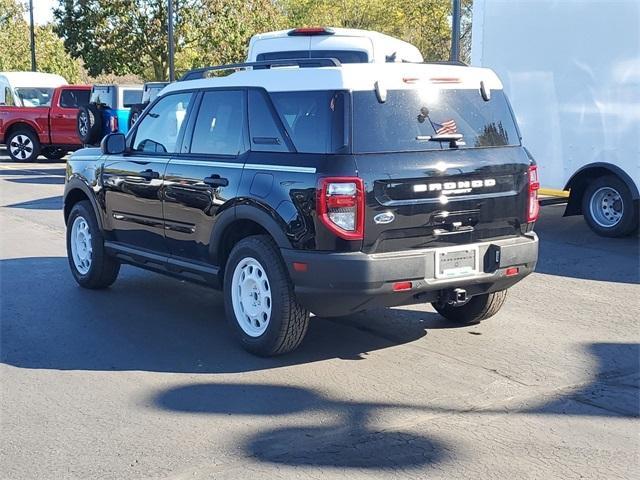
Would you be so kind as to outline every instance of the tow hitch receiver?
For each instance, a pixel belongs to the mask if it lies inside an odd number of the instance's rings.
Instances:
[[[453,306],[457,306],[465,304],[469,299],[468,295],[466,290],[461,288],[457,288],[455,289],[447,290],[443,292],[441,299],[442,302]]]

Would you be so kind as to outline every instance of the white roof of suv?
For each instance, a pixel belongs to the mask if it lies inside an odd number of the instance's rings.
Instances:
[[[291,67],[273,67],[269,69],[241,70],[226,76],[176,82],[169,85],[162,91],[161,95],[171,92],[194,89],[202,89],[220,87],[261,87],[270,92],[328,90],[376,90],[376,84],[387,89],[415,89],[421,84],[437,85],[441,89],[462,88],[480,88],[480,81],[484,81],[485,87],[492,89],[502,89],[502,83],[491,69],[443,64],[375,63],[373,64],[344,64],[340,66],[307,68]]]
[[[378,32],[356,29],[313,27],[284,30],[264,33],[255,35],[250,39],[247,61],[252,62],[257,61],[259,55],[277,52],[306,51],[348,51],[363,52],[367,54],[368,62],[374,63],[397,62],[422,62],[423,58],[419,50],[412,44]]]

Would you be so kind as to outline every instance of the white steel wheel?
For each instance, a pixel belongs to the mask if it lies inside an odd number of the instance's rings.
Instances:
[[[9,149],[12,156],[21,160],[25,160],[31,158],[33,154],[35,147],[32,140],[26,135],[22,134],[18,134],[11,138],[9,145]]]
[[[91,268],[93,249],[92,251],[91,234],[89,225],[86,219],[81,216],[77,216],[72,225],[70,240],[70,244],[73,262],[76,269],[81,275],[86,275]]]
[[[604,228],[610,228],[615,226],[622,220],[624,213],[624,205],[621,194],[615,189],[609,186],[605,186],[598,189],[592,194],[589,203],[590,214],[595,223]]]
[[[231,288],[232,305],[236,320],[243,331],[249,336],[254,338],[262,335],[268,328],[272,310],[272,299],[271,286],[264,267],[253,257],[245,257],[236,266],[233,273]]]

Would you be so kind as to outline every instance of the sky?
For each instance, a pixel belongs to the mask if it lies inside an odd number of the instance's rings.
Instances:
[[[58,4],[57,0],[33,0],[34,16],[34,22],[40,25],[45,24],[53,20],[53,11],[54,7]],[[18,0],[24,4],[28,7],[29,3],[29,0]],[[25,14],[26,21],[29,21],[29,15],[28,10]]]

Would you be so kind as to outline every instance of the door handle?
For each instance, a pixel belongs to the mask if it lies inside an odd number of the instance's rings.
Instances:
[[[210,176],[203,179],[203,182],[208,185],[215,188],[228,186],[229,182],[227,178],[220,177],[219,175],[215,174]]]
[[[150,169],[146,169],[138,174],[138,176],[144,179],[149,181],[155,179],[159,179],[160,177],[159,173]]]

